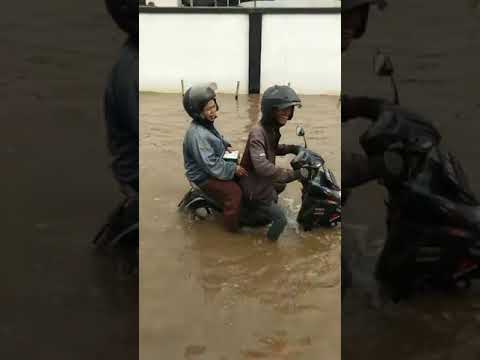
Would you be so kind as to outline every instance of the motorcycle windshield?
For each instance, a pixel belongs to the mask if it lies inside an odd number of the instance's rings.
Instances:
[[[319,154],[312,151],[310,151],[308,152],[310,163],[313,165],[323,165],[325,162],[323,158]]]
[[[310,150],[305,149],[299,152],[293,160],[292,158],[291,164],[294,169],[301,168],[299,167],[306,166],[321,167],[324,163],[324,159],[318,154]]]

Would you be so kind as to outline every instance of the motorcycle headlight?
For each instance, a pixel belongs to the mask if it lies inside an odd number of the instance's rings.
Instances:
[[[300,170],[300,174],[303,179],[309,178],[308,177],[309,173],[308,169],[304,168],[301,168]]]
[[[384,164],[385,168],[390,175],[393,176],[400,176],[403,172],[405,168],[405,165],[403,157],[398,153],[393,151],[386,151],[384,154]]]

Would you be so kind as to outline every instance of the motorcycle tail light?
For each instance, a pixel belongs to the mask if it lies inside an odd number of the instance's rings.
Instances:
[[[337,204],[341,199],[341,195],[338,196],[338,197],[334,195],[330,194],[330,196],[327,196],[326,201],[327,202],[331,204]]]
[[[473,271],[478,269],[479,265],[471,260],[469,259],[464,259],[459,265],[457,272],[454,274],[454,278],[457,278]]]
[[[462,229],[458,228],[449,227],[447,230],[448,234],[455,237],[466,237],[468,236],[468,232]]]

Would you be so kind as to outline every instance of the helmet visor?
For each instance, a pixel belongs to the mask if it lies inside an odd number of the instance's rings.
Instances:
[[[281,110],[285,109],[291,106],[295,106],[299,108],[303,107],[300,101],[290,101],[292,102],[283,103],[280,105],[276,107],[280,110]]]

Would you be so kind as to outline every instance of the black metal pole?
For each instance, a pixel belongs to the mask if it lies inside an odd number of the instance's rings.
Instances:
[[[260,91],[261,65],[262,32],[262,14],[258,13],[250,13],[249,16],[249,94],[258,94]]]

